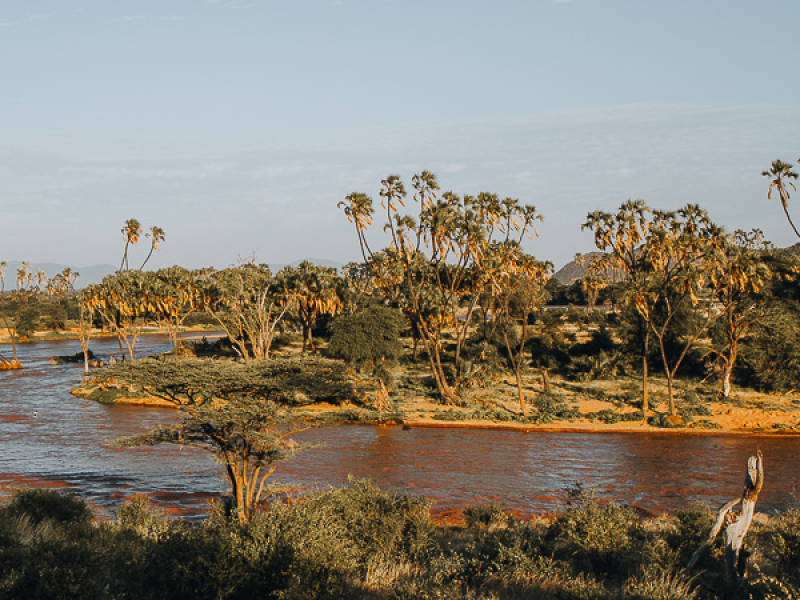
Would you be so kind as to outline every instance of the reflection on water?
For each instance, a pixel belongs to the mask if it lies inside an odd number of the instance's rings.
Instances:
[[[565,488],[577,482],[596,487],[597,495],[657,512],[675,509],[695,501],[719,505],[741,493],[747,457],[760,447],[765,457],[766,482],[758,503],[761,510],[779,509],[790,503],[798,482],[799,437],[768,437],[613,433],[511,432],[449,428],[344,426],[302,433],[303,440],[325,443],[280,464],[274,481],[303,491],[345,484],[349,475],[374,479],[383,488],[423,495],[435,500],[435,512],[446,515],[474,502],[500,501],[523,514],[551,511],[564,503]],[[74,397],[67,392],[82,379],[82,365],[51,365],[48,357],[79,352],[78,341],[33,343],[19,347],[24,371],[0,372],[0,488],[43,486],[73,489],[104,511],[132,494],[150,494],[157,504],[191,518],[206,513],[208,499],[227,489],[220,469],[204,451],[168,446],[119,450],[109,443],[120,436],[139,434],[155,424],[175,422],[174,410],[136,407],[110,407]],[[168,350],[169,342],[164,338],[146,337],[139,343],[142,354]],[[92,348],[98,355],[119,351],[115,340],[93,340]]]

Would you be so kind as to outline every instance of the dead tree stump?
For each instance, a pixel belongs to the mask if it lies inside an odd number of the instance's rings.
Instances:
[[[726,597],[736,597],[746,570],[746,559],[749,554],[743,547],[744,538],[751,524],[757,499],[763,485],[764,474],[762,453],[758,451],[756,456],[749,457],[743,494],[740,499],[730,501],[721,508],[705,543],[695,551],[686,567],[687,572],[693,568],[704,551],[712,545],[720,530],[725,526],[727,592]],[[741,503],[741,509],[737,516],[732,511],[733,507]]]

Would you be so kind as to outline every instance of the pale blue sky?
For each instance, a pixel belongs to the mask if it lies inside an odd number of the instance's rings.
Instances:
[[[122,248],[120,229],[127,217],[166,229],[168,239],[151,265],[224,266],[249,255],[275,264],[309,256],[344,261],[358,258],[358,242],[336,205],[348,192],[363,191],[377,199],[381,178],[397,172],[407,181],[422,168],[436,172],[443,188],[463,193],[490,191],[536,205],[546,219],[527,250],[559,267],[576,253],[593,249],[590,235],[579,230],[589,210],[613,210],[627,198],[641,198],[662,209],[697,202],[728,228],[761,227],[777,246],[795,243],[777,203],[766,201],[767,181],[759,174],[775,157],[793,161],[800,157],[800,3],[795,0],[571,0],[417,1],[369,0],[139,0],[3,0],[0,13],[0,258],[84,265],[118,261]]]

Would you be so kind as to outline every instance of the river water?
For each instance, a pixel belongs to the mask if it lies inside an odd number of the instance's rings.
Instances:
[[[653,512],[672,511],[700,500],[715,507],[741,494],[747,457],[760,448],[764,454],[766,478],[758,507],[761,511],[779,510],[795,503],[794,492],[800,489],[800,437],[606,433],[518,432],[453,428],[342,426],[305,432],[301,439],[325,444],[282,462],[273,477],[275,484],[300,492],[345,484],[349,476],[371,478],[383,488],[427,496],[434,501],[434,513],[443,516],[457,513],[464,506],[479,502],[501,502],[522,515],[553,511],[564,505],[567,488],[578,482],[595,488],[597,496]],[[90,501],[100,515],[108,515],[121,500],[135,494],[148,494],[158,507],[194,520],[207,512],[209,499],[227,491],[222,471],[208,453],[169,445],[122,450],[111,443],[119,437],[141,433],[154,425],[175,422],[173,409],[102,405],[72,396],[68,390],[82,380],[83,365],[52,365],[50,356],[74,354],[81,349],[77,340],[24,344],[17,349],[25,370],[0,373],[0,493],[21,487],[43,486],[74,491]],[[147,336],[138,345],[140,355],[169,350],[169,342],[163,337]],[[119,351],[115,340],[92,340],[91,347],[99,356]]]

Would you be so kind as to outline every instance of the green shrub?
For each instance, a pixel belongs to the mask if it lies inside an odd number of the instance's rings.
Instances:
[[[505,505],[497,503],[491,503],[487,504],[480,504],[467,507],[462,511],[467,528],[489,529],[490,530],[507,527],[515,522],[515,517],[509,513],[505,513]]]
[[[641,518],[631,509],[611,503],[602,506],[596,501],[593,490],[588,490],[578,484],[569,490],[570,499],[566,510],[557,516],[548,529],[547,536],[548,545],[553,554],[571,560],[577,569],[611,577],[627,577],[633,574],[639,565],[644,532]]]
[[[385,361],[393,362],[399,357],[402,351],[400,336],[405,326],[405,318],[400,311],[381,306],[371,306],[349,314],[341,315],[334,319],[330,325],[331,335],[328,346],[328,352],[353,364],[376,366]]]
[[[7,506],[2,507],[2,515],[6,518],[27,518],[35,525],[47,521],[59,524],[88,524],[91,520],[93,514],[83,499],[77,496],[65,494],[55,490],[45,489],[16,490]]]
[[[792,508],[781,514],[773,517],[767,530],[761,537],[768,555],[772,559],[776,566],[778,574],[800,585],[800,509]]]
[[[117,528],[131,530],[141,537],[151,539],[156,541],[164,536],[170,529],[170,524],[167,516],[152,509],[149,498],[145,496],[134,496],[114,510]]]

